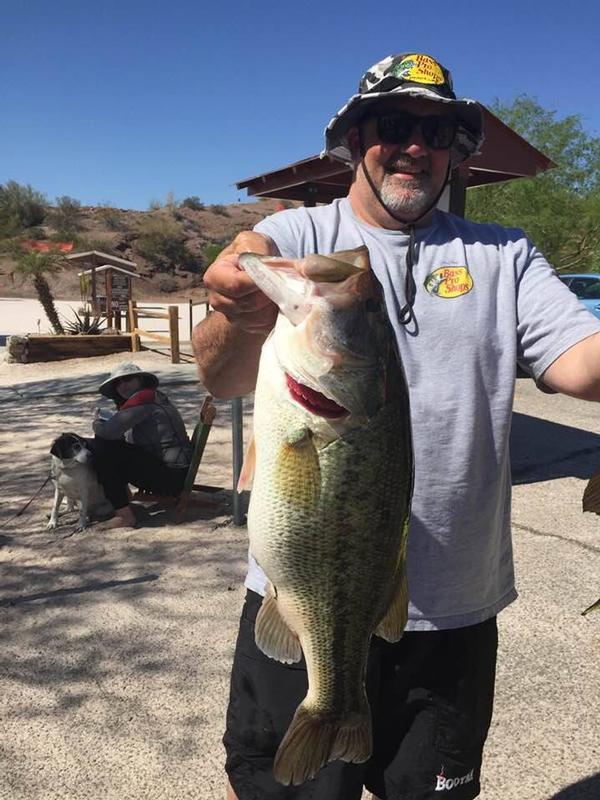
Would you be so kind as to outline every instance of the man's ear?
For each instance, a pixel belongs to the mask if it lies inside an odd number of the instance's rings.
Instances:
[[[355,126],[349,129],[347,135],[347,139],[353,163],[356,165],[361,160],[360,144],[360,140],[358,127]]]

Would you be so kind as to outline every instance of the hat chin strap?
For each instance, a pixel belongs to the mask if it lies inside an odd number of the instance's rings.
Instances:
[[[362,133],[362,128],[359,124],[358,130],[361,161],[360,164],[372,192],[385,211],[394,219],[409,228],[409,242],[406,256],[405,287],[405,303],[399,310],[399,322],[405,326],[415,320],[413,307],[416,294],[416,286],[413,275],[414,259],[414,254],[416,247],[414,225],[424,217],[435,207],[443,192],[450,175],[451,165],[449,160],[445,178],[439,191],[431,202],[419,216],[412,220],[403,219],[388,207],[374,183],[367,169],[365,162],[365,151]]]

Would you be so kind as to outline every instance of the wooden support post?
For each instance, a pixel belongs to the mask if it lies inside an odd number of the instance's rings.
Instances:
[[[116,330],[121,331],[122,327],[122,318],[121,311],[122,310],[118,309],[114,311],[114,326]]]
[[[172,305],[168,307],[169,319],[169,328],[171,344],[171,363],[180,363],[179,327],[178,307]]]
[[[106,315],[108,328],[113,326],[112,292],[112,270],[108,268],[105,272],[105,284],[106,306]]]
[[[193,325],[193,302],[191,298],[189,300],[189,333],[190,343],[192,339]]]
[[[233,484],[232,490],[233,510],[233,521],[235,526],[242,526],[245,521],[245,516],[242,509],[241,496],[238,494],[237,487],[243,463],[243,401],[242,397],[236,397],[231,399],[232,448]]]
[[[132,300],[128,301],[129,322],[131,337],[131,352],[138,352],[140,349],[139,339],[136,332],[137,326],[137,320],[136,301]]]

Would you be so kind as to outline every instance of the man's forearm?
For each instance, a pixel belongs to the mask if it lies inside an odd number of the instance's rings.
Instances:
[[[255,386],[261,349],[267,334],[252,334],[233,328],[224,315],[218,312],[212,312],[208,317],[197,325],[193,330],[192,343],[201,382],[216,397],[225,398],[244,395],[253,391]]]

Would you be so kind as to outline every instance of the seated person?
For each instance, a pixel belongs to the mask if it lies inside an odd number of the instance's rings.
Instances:
[[[134,526],[136,519],[129,501],[128,484],[161,495],[178,495],[183,488],[191,458],[191,445],[181,416],[165,394],[157,389],[159,381],[155,375],[142,370],[135,364],[125,362],[118,365],[98,389],[100,393],[115,402],[118,410],[108,420],[101,419],[97,411],[93,424],[95,439],[91,441],[97,476],[116,512],[112,527]]]

